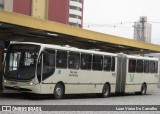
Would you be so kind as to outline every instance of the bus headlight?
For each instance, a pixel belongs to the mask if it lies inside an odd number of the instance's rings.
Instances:
[[[10,82],[4,79],[3,82],[4,84],[8,84]]]
[[[29,85],[32,86],[33,84],[33,82],[30,82]]]

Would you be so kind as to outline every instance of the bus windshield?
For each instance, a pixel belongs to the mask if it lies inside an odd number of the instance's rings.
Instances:
[[[23,80],[29,80],[34,78],[35,71],[37,59],[40,48],[41,47],[37,45],[25,44],[11,44],[8,49],[5,61],[5,70],[4,77],[12,79]]]

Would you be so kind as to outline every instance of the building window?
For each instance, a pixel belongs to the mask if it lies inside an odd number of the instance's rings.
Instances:
[[[81,11],[82,11],[82,8],[75,6],[70,6],[70,9]]]
[[[71,23],[70,21],[69,25],[79,27],[81,27],[81,25],[77,23]]]
[[[82,19],[81,16],[76,15],[72,14],[70,14],[69,17],[78,19]]]
[[[73,52],[69,52],[68,59],[68,68],[73,69],[79,69],[80,65],[80,54],[78,53]]]
[[[0,10],[3,10],[4,8],[4,6],[0,4]]]
[[[67,51],[59,51],[61,50],[57,51],[56,60],[56,67],[59,68],[67,68]]]
[[[70,1],[75,1],[81,3],[84,1],[82,0],[72,0]]]

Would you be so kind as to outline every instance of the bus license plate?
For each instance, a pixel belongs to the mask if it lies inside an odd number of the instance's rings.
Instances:
[[[16,82],[10,82],[11,85],[16,85],[18,83]]]
[[[14,89],[19,89],[21,87],[17,86],[14,86]]]

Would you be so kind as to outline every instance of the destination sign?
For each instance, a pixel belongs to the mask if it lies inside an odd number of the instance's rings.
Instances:
[[[14,45],[13,48],[14,49],[27,50],[35,50],[36,47],[34,46],[21,45]]]
[[[40,47],[41,46],[29,44],[12,44],[9,46],[9,50],[11,51],[15,50],[13,51],[39,51]]]

